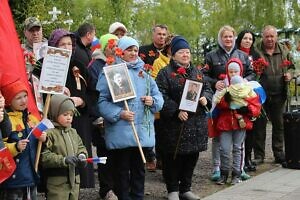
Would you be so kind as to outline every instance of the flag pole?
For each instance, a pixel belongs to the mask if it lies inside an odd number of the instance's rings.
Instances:
[[[36,172],[38,171],[38,167],[40,156],[41,151],[42,143],[40,140],[38,143],[36,154],[35,164],[35,168]],[[47,118],[47,116],[49,108],[51,94],[47,94],[46,100],[45,103],[43,110],[43,118]]]
[[[146,163],[146,161],[141,145],[139,139],[134,123],[134,121],[131,121],[130,123],[132,127],[134,136],[136,141],[138,145],[139,150],[144,164]],[[128,105],[127,100],[124,100],[126,110],[129,111],[130,111]]]

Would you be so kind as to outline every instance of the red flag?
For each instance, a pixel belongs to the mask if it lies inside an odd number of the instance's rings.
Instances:
[[[14,74],[21,78],[24,83],[29,91],[32,91],[29,85],[26,74],[25,63],[21,46],[15,27],[10,8],[8,4],[8,0],[3,0],[5,1],[1,1],[0,24],[0,70],[4,73],[9,73]],[[28,92],[28,110],[40,119],[41,119],[32,93]]]
[[[4,181],[11,176],[16,168],[16,166],[13,158],[11,154],[7,148],[4,148],[0,150],[0,184]]]

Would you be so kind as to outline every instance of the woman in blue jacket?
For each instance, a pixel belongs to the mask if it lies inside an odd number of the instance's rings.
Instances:
[[[124,36],[118,42],[118,46],[123,52],[120,58],[116,58],[116,63],[126,63],[131,81],[137,97],[127,100],[130,111],[126,110],[124,102],[120,102],[114,103],[111,96],[106,78],[104,74],[100,75],[96,88],[100,92],[98,106],[100,113],[104,119],[105,129],[105,139],[106,145],[110,152],[115,166],[115,191],[119,200],[125,200],[129,199],[136,200],[142,200],[144,197],[144,190],[145,172],[143,160],[141,158],[136,140],[135,140],[130,122],[134,122],[142,148],[155,146],[154,119],[154,113],[159,111],[163,105],[163,99],[154,80],[150,76],[143,68],[145,63],[138,57],[138,50],[139,46],[136,40],[130,37]]]

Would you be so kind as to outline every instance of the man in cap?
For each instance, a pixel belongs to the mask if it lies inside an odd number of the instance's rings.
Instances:
[[[25,50],[29,52],[33,52],[33,43],[38,43],[46,40],[43,36],[42,24],[41,23],[36,17],[29,17],[25,20],[24,25],[24,34],[26,38],[25,43],[21,45]]]

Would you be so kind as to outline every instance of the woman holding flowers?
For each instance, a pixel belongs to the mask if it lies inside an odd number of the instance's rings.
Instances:
[[[99,78],[96,88],[100,92],[98,103],[98,107],[101,115],[104,119],[105,129],[105,140],[106,146],[110,152],[111,158],[115,167],[114,180],[116,194],[119,200],[129,200],[127,199],[142,200],[144,196],[145,167],[140,155],[137,143],[135,140],[132,128],[130,122],[134,122],[142,148],[153,147],[155,143],[154,126],[154,113],[159,111],[163,105],[163,99],[153,78],[143,69],[144,63],[138,56],[138,52],[139,46],[137,41],[130,37],[124,36],[118,40],[118,46],[123,52],[120,56],[115,59],[116,63],[126,63],[129,75],[136,93],[136,97],[131,99],[127,100],[128,104],[130,110],[125,109],[124,101],[115,103],[113,102],[105,75],[102,73]]]
[[[200,199],[197,195],[191,192],[191,185],[193,172],[198,159],[199,152],[207,150],[207,121],[205,109],[210,106],[213,93],[208,82],[203,82],[203,85],[197,110],[195,113],[179,110],[179,107],[186,79],[192,79],[198,81],[203,81],[203,75],[201,70],[191,64],[191,53],[189,43],[181,36],[175,36],[171,42],[171,52],[172,56],[169,65],[159,71],[156,81],[165,101],[163,108],[160,113],[161,127],[158,143],[161,148],[163,165],[163,173],[168,193],[168,200],[179,200],[179,197],[190,200]]]

